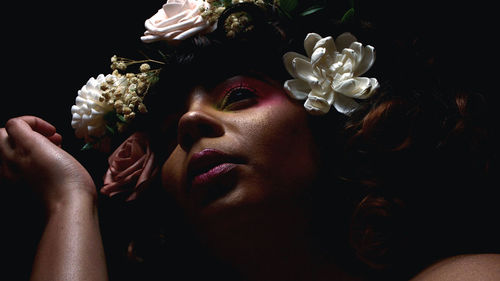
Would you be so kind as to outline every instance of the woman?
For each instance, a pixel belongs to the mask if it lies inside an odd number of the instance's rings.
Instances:
[[[142,227],[164,227],[168,253],[158,253],[141,243],[152,239],[134,239],[128,252],[147,265],[152,257],[164,262],[156,270],[190,280],[198,274],[184,270],[199,269],[222,278],[248,280],[365,280],[380,278],[409,279],[423,269],[415,280],[445,279],[457,275],[474,280],[498,277],[499,255],[475,255],[446,259],[427,269],[428,264],[452,252],[439,236],[441,232],[428,231],[429,227],[438,227],[439,219],[454,218],[434,213],[433,204],[441,204],[443,198],[463,199],[456,190],[473,180],[487,186],[486,166],[490,163],[484,156],[491,151],[480,122],[470,116],[471,104],[482,101],[474,95],[453,95],[451,104],[428,94],[432,84],[418,83],[418,93],[388,60],[379,64],[382,58],[400,54],[382,50],[392,44],[384,37],[371,35],[371,31],[351,25],[319,25],[310,19],[290,23],[275,21],[275,14],[268,14],[256,5],[248,3],[228,6],[218,18],[217,29],[208,24],[199,29],[205,31],[186,38],[176,33],[165,47],[160,40],[157,47],[169,50],[159,81],[143,100],[150,113],[132,125],[141,134],[133,136],[155,155],[144,179],[128,190],[117,184],[112,169],[100,192],[134,200],[135,207],[163,213],[136,213],[138,226],[132,230],[134,238],[149,238]],[[76,160],[60,148],[61,138],[50,124],[38,118],[26,116],[9,120],[0,133],[3,176],[9,179],[23,178],[40,193],[46,210],[47,222],[33,266],[32,279],[68,279],[99,280],[108,278],[97,213],[97,192],[92,178]],[[364,54],[350,70],[358,77],[365,74],[386,81],[398,78],[389,86],[379,86],[377,79],[360,79],[361,85],[333,79],[338,85],[333,92],[304,96],[303,92],[313,92],[312,79],[306,65],[300,66],[301,59],[311,64],[316,50],[331,43],[318,34],[334,34],[339,52],[356,40],[352,35],[342,33],[347,27],[363,41],[382,49],[373,70],[372,49],[363,45]],[[424,81],[433,81],[421,77],[428,64],[417,65],[410,70]],[[236,15],[243,28],[226,28],[227,20]],[[153,41],[160,37],[152,26],[142,40]],[[110,264],[110,277],[122,277],[117,271],[128,271]],[[437,184],[443,191],[433,192],[434,198],[426,196]],[[456,191],[450,194],[446,186],[453,186]],[[103,228],[104,240],[111,235]]]

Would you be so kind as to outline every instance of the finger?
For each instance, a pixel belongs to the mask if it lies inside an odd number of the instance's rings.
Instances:
[[[46,122],[39,118],[35,117],[28,116],[20,117],[8,120],[5,126],[5,128],[9,136],[12,140],[14,144],[31,142],[31,140],[37,139],[40,134],[47,136],[52,136],[55,132],[55,127]]]
[[[10,143],[8,134],[5,129],[6,128],[0,128],[0,162],[4,161],[4,159],[11,159],[13,155],[14,152],[11,143]]]
[[[56,133],[56,129],[53,125],[46,121],[38,117],[32,116],[22,116],[19,118],[29,124],[33,131],[35,131],[47,137],[54,135]]]
[[[56,133],[55,134],[49,137],[47,137],[51,142],[58,146],[61,146],[62,142],[62,136],[60,134]]]
[[[32,130],[41,134],[44,136],[48,137],[54,135],[56,132],[56,128],[52,125],[46,121],[40,118],[33,116],[23,116],[9,120],[6,124],[7,133],[8,132],[10,133],[9,127],[14,123],[14,125],[21,125],[17,123],[19,122],[17,121],[23,121],[27,124],[28,124],[31,129]]]

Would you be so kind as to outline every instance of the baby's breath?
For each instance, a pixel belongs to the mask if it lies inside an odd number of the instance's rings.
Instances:
[[[143,100],[152,84],[157,80],[161,68],[152,68],[150,64],[163,64],[163,62],[149,59],[143,60],[135,60],[119,57],[115,55],[111,57],[111,63],[112,75],[108,75],[105,81],[99,85],[102,92],[99,101],[110,105],[118,116],[112,120],[113,124],[107,125],[119,132],[123,132],[126,128],[127,123],[131,121],[135,118],[137,113],[143,114],[148,112]],[[139,65],[139,72],[125,72],[133,65]]]
[[[246,32],[252,30],[253,26],[254,25],[249,25],[250,20],[248,14],[244,12],[237,12],[239,13],[234,13],[229,16],[225,21],[224,27],[226,32],[227,37],[231,38],[235,37],[237,33]]]

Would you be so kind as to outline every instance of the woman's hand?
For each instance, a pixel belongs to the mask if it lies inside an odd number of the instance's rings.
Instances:
[[[51,124],[39,118],[30,115],[11,119],[6,123],[5,128],[0,128],[0,178],[15,181],[24,181],[38,192],[43,199],[47,212],[47,221],[38,246],[32,269],[31,280],[107,280],[107,274],[104,250],[100,233],[96,202],[96,190],[92,179],[84,167],[69,154],[60,147],[62,139]]]
[[[0,177],[13,181],[24,181],[40,194],[44,201],[46,207],[49,212],[67,202],[81,196],[89,196],[95,200],[96,194],[95,185],[85,168],[74,158],[60,147],[62,138],[56,131],[55,127],[49,123],[37,117],[31,116],[23,116],[8,120],[4,128],[0,128]]]

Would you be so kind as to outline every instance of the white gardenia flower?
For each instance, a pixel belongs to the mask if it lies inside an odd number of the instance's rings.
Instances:
[[[109,74],[105,76],[101,73],[96,79],[92,77],[88,81],[78,92],[75,102],[71,109],[72,119],[71,125],[75,130],[76,137],[83,138],[87,141],[90,141],[90,136],[99,137],[103,136],[106,131],[104,116],[107,113],[113,110],[113,105],[105,102],[102,98],[102,94],[101,85],[107,81],[114,81],[115,85],[121,82],[124,78],[119,78],[113,75]]]
[[[351,33],[342,33],[335,41],[331,36],[323,38],[315,33],[309,33],[304,40],[304,46],[308,57],[291,51],[286,53],[283,58],[286,69],[295,79],[287,80],[284,84],[284,88],[291,97],[300,100],[305,100],[304,107],[312,114],[326,114],[332,105],[339,112],[349,116],[359,105],[354,99],[365,99],[371,96],[379,87],[378,81],[374,78],[359,77],[371,68],[375,59],[374,49],[371,45],[363,46]]]

